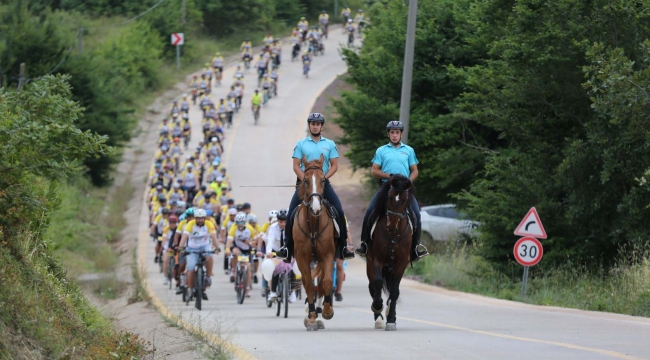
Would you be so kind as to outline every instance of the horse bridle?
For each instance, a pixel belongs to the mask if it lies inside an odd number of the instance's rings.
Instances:
[[[403,218],[407,216],[408,212],[408,202],[402,212],[396,212],[388,209],[388,203],[386,209],[386,230],[391,236],[394,232],[388,227],[389,221],[389,216],[391,215],[400,217],[399,218],[396,225],[395,230],[399,230],[399,226]],[[402,237],[406,232],[408,230],[408,226],[406,226],[403,232],[398,236],[394,239],[397,241],[402,238]],[[389,190],[389,191],[395,189],[392,185]],[[406,192],[408,193],[409,191],[407,188]]]
[[[303,204],[310,209],[310,213],[314,216],[319,216],[322,211],[322,205],[320,212],[316,213],[315,214],[313,210],[310,205],[312,197],[316,197],[319,198],[320,203],[323,204],[323,202],[322,195],[317,193],[310,193],[312,194],[307,195],[303,201]],[[306,167],[305,172],[311,170],[318,170],[323,171],[322,167],[314,166],[308,168],[307,169]],[[303,187],[304,185],[307,190],[306,185],[304,177],[302,181]]]

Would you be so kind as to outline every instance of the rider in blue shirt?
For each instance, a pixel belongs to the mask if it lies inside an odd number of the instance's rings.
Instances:
[[[414,150],[409,146],[401,142],[401,138],[404,127],[401,121],[390,121],[386,127],[389,143],[378,148],[372,162],[371,176],[380,179],[380,183],[388,181],[393,174],[399,174],[409,178],[412,182],[418,177],[417,160]],[[423,245],[419,244],[421,232],[421,221],[419,207],[416,199],[413,193],[411,193],[411,214],[415,219],[416,228],[414,229],[412,238],[411,261],[417,261],[422,257],[428,255],[428,251]],[[368,246],[371,246],[370,228],[375,220],[370,218],[376,204],[377,192],[371,200],[364,217],[361,238],[361,244],[355,252],[361,256],[366,256]]]
[[[338,150],[334,142],[321,136],[321,131],[325,121],[324,115],[318,113],[313,113],[308,116],[308,122],[310,135],[307,137],[298,141],[293,153],[293,169],[297,176],[296,191],[293,196],[289,208],[289,216],[286,229],[290,229],[285,232],[285,246],[276,252],[278,258],[282,258],[289,261],[293,255],[293,241],[292,237],[293,215],[294,211],[301,201],[298,193],[298,189],[304,177],[304,164],[302,164],[302,158],[304,154],[308,161],[319,159],[322,154],[324,156],[323,171],[325,173],[326,181],[323,190],[323,196],[336,210],[338,214],[337,222],[340,230],[340,236],[337,240],[338,253],[342,259],[349,259],[354,257],[354,253],[347,249],[347,226],[343,210],[339,199],[330,184],[329,178],[335,174],[338,169]]]

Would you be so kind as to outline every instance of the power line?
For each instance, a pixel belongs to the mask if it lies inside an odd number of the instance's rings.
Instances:
[[[124,21],[120,23],[113,25],[99,27],[89,28],[81,28],[84,30],[99,30],[103,29],[120,27],[129,23],[145,15],[154,9],[161,4],[164,0],[160,0],[150,8],[130,19]]]

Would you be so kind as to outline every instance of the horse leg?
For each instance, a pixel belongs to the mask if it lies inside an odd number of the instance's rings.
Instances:
[[[323,268],[321,276],[322,281],[323,295],[324,293],[323,310],[322,315],[324,319],[329,320],[334,316],[333,304],[332,299],[332,294],[333,280],[332,275],[334,263],[334,255],[333,257],[334,250],[332,253],[324,256],[323,255],[324,259],[322,263]]]
[[[373,261],[374,262],[370,265],[372,268],[372,272],[374,276],[370,281],[372,285],[368,286],[372,288],[371,293],[373,300],[371,305],[371,309],[374,314],[375,325],[375,329],[380,329],[384,328],[383,317],[381,313],[383,309],[383,301],[382,296],[383,284],[384,280],[382,276],[381,265]]]
[[[304,287],[308,304],[308,314],[304,320],[304,324],[308,331],[315,331],[319,329],[316,321],[317,314],[315,309],[314,300],[315,290],[309,262],[310,256],[305,256],[298,251],[296,259],[299,269],[302,274],[302,282]]]
[[[394,273],[389,284],[389,289],[390,293],[388,303],[389,301],[389,307],[387,315],[386,331],[396,331],[396,304],[400,294],[399,287],[404,271],[403,269],[400,273]]]

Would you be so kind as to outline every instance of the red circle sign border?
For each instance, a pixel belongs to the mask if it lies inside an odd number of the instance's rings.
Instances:
[[[513,251],[514,256],[518,263],[524,266],[533,266],[540,262],[543,256],[543,248],[541,243],[538,239],[531,237],[522,237],[516,242],[514,246]],[[539,249],[539,256],[534,260],[530,262],[523,261],[519,256],[517,249],[520,243],[525,241],[531,241],[535,242]]]

